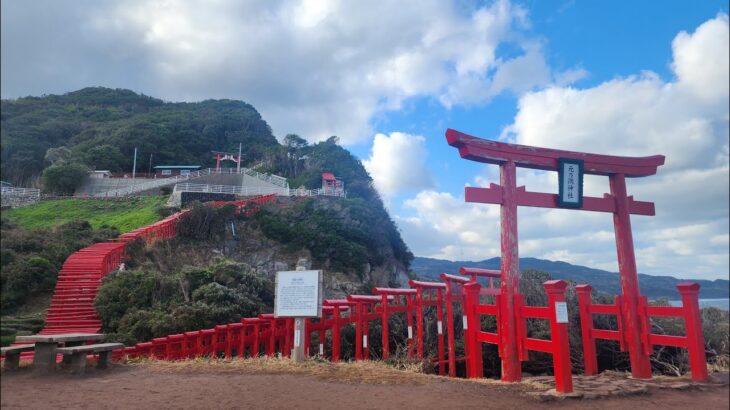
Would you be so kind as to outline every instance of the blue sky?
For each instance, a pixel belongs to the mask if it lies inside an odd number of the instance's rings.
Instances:
[[[449,127],[477,136],[548,147],[619,155],[667,155],[667,163],[655,177],[629,181],[629,191],[639,200],[656,201],[657,216],[632,218],[639,272],[711,279],[728,277],[728,13],[726,1],[484,1],[342,2],[333,0],[276,2],[116,1],[8,1],[2,2],[2,97],[62,93],[88,86],[123,87],[170,101],[197,101],[208,98],[234,98],[253,103],[280,138],[294,132],[314,142],[337,134],[344,145],[364,161],[407,243],[416,255],[451,259],[478,260],[499,255],[498,207],[463,203],[463,186],[497,182],[497,168],[462,160],[445,142],[444,131]],[[558,210],[520,209],[520,255],[564,261],[617,271],[611,215]],[[520,171],[518,181],[534,191],[555,192],[558,178],[552,173]],[[608,191],[606,178],[587,178],[585,193],[596,196]]]

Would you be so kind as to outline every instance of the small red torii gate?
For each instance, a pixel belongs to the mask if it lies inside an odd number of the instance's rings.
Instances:
[[[236,169],[237,173],[240,173],[241,161],[241,156],[240,152],[237,154],[216,151],[212,151],[216,160],[216,167],[215,172],[220,174],[221,170],[221,162],[227,160],[234,161],[237,165]]]
[[[621,310],[633,377],[640,378],[651,378],[649,353],[642,344],[642,325],[646,320],[646,311],[640,309],[641,301],[630,220],[630,214],[655,215],[654,203],[636,201],[627,194],[625,178],[652,176],[664,162],[664,156],[659,155],[647,157],[621,157],[541,148],[500,142],[478,138],[449,128],[445,133],[448,144],[458,149],[461,158],[500,166],[500,185],[492,183],[488,188],[465,187],[465,201],[501,205],[501,291],[500,300],[501,322],[500,343],[503,347],[502,366],[502,381],[521,381],[520,351],[518,341],[518,313],[516,309],[519,293],[519,263],[517,217],[517,206],[558,208],[558,195],[526,191],[525,187],[516,187],[516,168],[520,167],[557,172],[562,159],[582,161],[585,174],[608,176],[611,193],[601,197],[583,197],[582,205],[573,209],[613,213],[623,304]]]

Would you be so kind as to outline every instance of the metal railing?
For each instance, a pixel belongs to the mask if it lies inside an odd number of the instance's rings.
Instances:
[[[269,187],[246,187],[226,185],[194,184],[195,183],[181,183],[175,185],[174,192],[192,192],[215,193],[225,193],[245,196],[275,194],[281,196],[325,196],[346,197],[345,191],[335,191],[319,189],[310,190],[306,189],[273,188]]]
[[[16,188],[12,187],[10,188],[2,188],[1,195],[27,196],[30,197],[40,197],[40,189],[32,188]]]
[[[160,179],[148,180],[144,180],[141,184],[136,184],[126,187],[100,193],[94,194],[95,197],[125,196],[134,193],[165,186],[167,185],[171,185],[181,180],[187,180],[211,174],[211,169],[206,169],[192,172],[187,175],[177,175],[173,177]]]
[[[242,168],[240,173],[245,174],[266,182],[279,186],[283,188],[289,189],[289,185],[287,179],[283,177],[275,175],[261,173],[252,169],[246,168]]]
[[[238,174],[235,168],[225,168],[218,170],[210,168],[202,170],[195,171],[185,175],[177,175],[172,177],[150,180],[146,179],[137,184],[132,185],[99,193],[94,193],[93,197],[113,197],[130,195],[134,193],[179,183],[179,181],[186,181],[205,176],[227,174]],[[261,173],[248,168],[241,168],[240,173],[253,177],[265,182],[275,185],[284,189],[289,190],[289,185],[287,180],[283,177],[275,175]],[[267,191],[263,190],[260,192],[271,193],[272,190]],[[252,193],[255,188],[250,189]]]
[[[246,187],[227,185],[193,184],[195,183],[181,183],[175,185],[174,192],[189,192],[212,193],[221,193],[248,196],[274,194],[282,196],[288,196],[288,188],[257,187]]]
[[[0,206],[14,208],[34,204],[40,200],[40,190],[35,188],[14,188],[4,187],[1,192]]]

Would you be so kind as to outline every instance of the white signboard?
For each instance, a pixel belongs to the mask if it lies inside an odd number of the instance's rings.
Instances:
[[[567,306],[566,302],[555,302],[556,320],[557,323],[569,323]]]
[[[283,271],[277,272],[276,278],[275,309],[274,313],[275,317],[321,317],[322,295],[322,271],[312,271]]]

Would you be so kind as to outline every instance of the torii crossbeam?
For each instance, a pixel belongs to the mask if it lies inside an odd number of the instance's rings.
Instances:
[[[501,297],[504,331],[500,336],[504,349],[502,359],[502,381],[520,381],[521,369],[518,351],[518,340],[516,334],[515,297],[519,288],[519,263],[517,217],[517,206],[558,208],[558,195],[528,191],[523,187],[516,187],[516,167],[554,171],[558,171],[561,159],[582,161],[585,174],[608,176],[611,192],[601,197],[583,197],[582,206],[573,209],[613,213],[613,217],[624,308],[625,336],[629,352],[633,378],[651,378],[651,368],[648,354],[642,349],[641,330],[641,314],[638,308],[640,295],[630,220],[630,214],[655,215],[654,203],[637,201],[627,195],[625,177],[643,177],[656,174],[658,167],[664,164],[665,157],[660,155],[645,157],[624,157],[549,149],[500,142],[478,138],[449,128],[445,133],[448,144],[458,149],[462,158],[500,166],[500,185],[492,184],[487,188],[465,187],[465,201],[498,204],[501,208]]]

